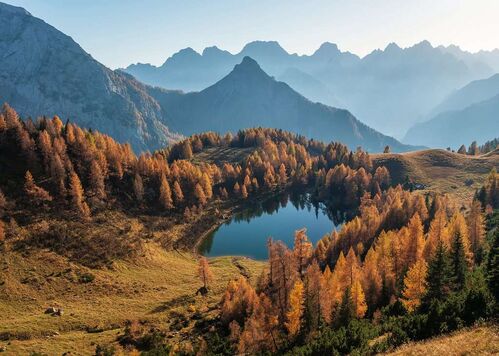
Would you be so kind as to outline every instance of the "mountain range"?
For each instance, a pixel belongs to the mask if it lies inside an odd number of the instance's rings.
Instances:
[[[358,120],[348,111],[312,102],[295,91],[285,83],[277,81],[265,73],[256,61],[245,56],[242,61],[226,76],[215,84],[199,92],[186,93],[166,90],[157,87],[149,90],[149,94],[155,98],[163,107],[167,108],[167,124],[171,129],[189,135],[199,132],[212,130],[223,133],[228,131],[235,132],[243,127],[274,127],[305,135],[310,138],[325,141],[340,141],[353,148],[360,146],[369,151],[381,152],[386,145],[397,151],[406,151],[414,148],[403,144],[370,128]]]
[[[221,79],[246,56],[255,59],[268,74],[288,84],[301,94],[313,101],[345,108],[366,124],[382,132],[400,137],[414,124],[428,118],[428,113],[453,91],[473,80],[485,78],[499,71],[499,51],[469,53],[456,46],[436,47],[425,41],[408,48],[401,48],[392,42],[383,50],[376,50],[362,58],[349,52],[343,52],[335,44],[325,43],[311,55],[290,54],[274,41],[256,41],[248,44],[238,53],[234,54],[216,47],[209,47],[198,53],[190,48],[183,49],[169,58],[159,67],[148,64],[135,64],[123,69],[145,83],[169,89],[188,91],[200,91]]]
[[[311,102],[285,84],[277,81],[266,74],[254,60],[244,57],[231,73],[202,92],[185,94],[145,85],[130,75],[118,70],[113,71],[96,61],[68,36],[22,9],[4,4],[0,4],[0,85],[0,102],[7,102],[24,117],[46,115],[58,115],[64,120],[73,120],[81,126],[98,130],[111,136],[121,142],[130,142],[136,151],[152,150],[162,147],[184,135],[211,130],[226,132],[254,126],[264,126],[286,129],[324,141],[338,140],[354,148],[359,145],[372,151],[380,151],[387,144],[397,151],[404,151],[413,148],[381,134],[358,121],[350,112]],[[275,57],[287,55],[274,46],[275,51],[264,55],[259,44],[246,48],[254,56],[260,56],[268,66]],[[205,50],[207,58],[212,57],[215,63],[220,50]],[[185,74],[179,66],[174,72],[180,77]],[[313,83],[315,79],[305,76],[301,79]],[[185,56],[191,56],[192,52],[186,51]],[[176,63],[178,56],[169,62]],[[193,62],[198,57],[192,56]]]
[[[486,79],[474,81],[449,95],[444,101],[433,110],[433,116],[425,122],[417,124],[408,131],[404,141],[426,145],[432,147],[451,147],[456,148],[463,144],[467,145],[473,141],[483,143],[498,136],[499,130],[499,73]]]

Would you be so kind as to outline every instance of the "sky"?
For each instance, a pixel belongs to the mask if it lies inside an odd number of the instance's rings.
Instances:
[[[137,62],[160,65],[172,54],[185,47],[191,47],[200,52],[206,47],[215,45],[234,53],[239,52],[246,43],[256,40],[276,40],[290,53],[311,54],[325,41],[336,43],[340,49],[363,56],[375,49],[384,47],[393,41],[403,48],[428,39],[434,46],[455,44],[468,51],[489,50],[499,47],[499,0],[172,0],[3,0],[9,4],[20,6],[70,36],[97,60],[114,69],[124,67]]]

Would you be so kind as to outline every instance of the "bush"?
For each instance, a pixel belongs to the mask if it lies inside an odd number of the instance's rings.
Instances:
[[[83,273],[83,274],[79,276],[79,282],[82,283],[90,283],[95,279],[95,275],[94,275],[90,273]]]

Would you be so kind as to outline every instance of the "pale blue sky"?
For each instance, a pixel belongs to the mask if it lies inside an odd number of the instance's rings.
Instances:
[[[322,43],[326,41],[337,43],[341,49],[364,55],[377,48],[384,48],[389,42],[396,42],[404,48],[427,38],[433,45],[454,43],[467,50],[474,51],[499,47],[499,0],[174,0],[4,0],[10,4],[20,6],[69,35],[96,59],[112,68],[122,67],[135,62],[163,63],[167,57],[182,48],[191,47],[199,51],[208,46],[215,45],[236,53],[248,42],[255,40],[277,40],[288,52],[311,53]]]

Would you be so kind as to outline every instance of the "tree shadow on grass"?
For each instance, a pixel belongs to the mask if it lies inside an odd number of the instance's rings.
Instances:
[[[162,303],[162,304],[154,308],[150,313],[152,314],[164,312],[176,307],[183,306],[193,303],[195,299],[193,295],[191,295],[185,294]]]

